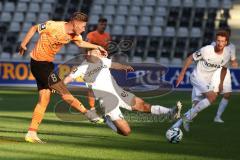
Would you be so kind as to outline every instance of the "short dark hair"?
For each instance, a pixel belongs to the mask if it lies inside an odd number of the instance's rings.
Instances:
[[[229,42],[229,32],[225,30],[220,29],[222,30],[218,30],[216,34],[216,37],[220,36],[225,37],[228,42]]]
[[[98,19],[98,23],[103,22],[107,22],[107,19],[103,17],[102,17]]]
[[[79,21],[88,22],[88,16],[85,14],[81,12],[74,12],[70,19],[71,21],[75,20]]]

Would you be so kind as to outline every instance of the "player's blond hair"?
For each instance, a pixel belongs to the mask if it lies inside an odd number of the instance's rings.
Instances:
[[[75,20],[85,22],[89,21],[88,20],[88,16],[85,14],[81,12],[77,12],[73,13],[73,14],[70,19],[71,21]]]

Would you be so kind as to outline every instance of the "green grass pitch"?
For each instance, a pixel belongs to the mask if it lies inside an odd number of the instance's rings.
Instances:
[[[116,134],[103,124],[99,125],[92,124],[86,121],[80,122],[63,122],[54,114],[54,104],[60,99],[56,96],[53,96],[44,118],[42,125],[40,126],[39,135],[42,139],[48,142],[47,144],[32,144],[24,142],[24,137],[31,119],[33,109],[38,97],[35,91],[28,91],[5,89],[0,89],[0,159],[8,160],[13,159],[24,160],[37,159],[60,160],[71,159],[94,160],[123,160],[127,159],[134,160],[149,160],[153,159],[160,160],[185,160],[189,159],[193,160],[236,159],[240,159],[239,150],[240,152],[240,119],[239,94],[234,94],[231,99],[228,107],[223,116],[225,124],[217,124],[213,122],[214,115],[217,109],[217,103],[203,111],[191,124],[191,129],[189,133],[184,132],[184,137],[181,143],[177,144],[171,144],[166,141],[165,136],[166,129],[172,124],[169,122],[130,122],[132,133],[129,137],[124,137]],[[182,100],[185,110],[190,107],[190,92],[173,92],[169,94],[158,98],[146,99],[146,101],[156,104],[170,106],[178,100]]]

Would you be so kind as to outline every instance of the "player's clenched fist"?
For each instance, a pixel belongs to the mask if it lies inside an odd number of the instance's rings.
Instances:
[[[23,55],[24,53],[27,49],[27,47],[26,46],[21,44],[19,48],[19,51],[18,51],[20,55]]]

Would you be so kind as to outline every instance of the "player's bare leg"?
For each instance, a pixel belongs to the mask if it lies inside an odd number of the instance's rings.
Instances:
[[[119,119],[114,121],[113,122],[117,129],[117,133],[118,133],[124,136],[128,136],[131,132],[131,130],[127,121],[123,119]]]
[[[219,104],[218,110],[216,115],[214,119],[214,122],[220,123],[224,123],[224,122],[221,117],[228,104],[230,96],[231,96],[231,95],[230,91],[229,93],[224,93],[223,97],[220,103]]]
[[[26,133],[25,139],[27,142],[36,143],[46,143],[42,141],[38,138],[37,133],[38,128],[42,120],[47,107],[50,101],[51,91],[48,89],[43,89],[39,91],[39,95],[38,102],[34,110],[31,123],[27,135]]]
[[[66,87],[62,80],[56,83],[51,85],[51,88],[57,91],[60,95],[63,100],[69,104],[69,105],[85,115],[91,122],[98,123],[103,123],[104,120],[98,116],[95,109],[89,110],[87,110],[79,100],[72,95]]]
[[[142,112],[146,112],[154,114],[163,114],[170,115],[174,117],[176,117],[176,115],[179,115],[180,117],[181,103],[178,103],[176,109],[170,109],[165,107],[159,106],[152,106],[149,104],[145,102],[140,98],[139,97],[135,97],[133,101],[134,105],[132,107],[133,110]],[[110,125],[110,129],[111,128],[119,133],[120,134],[126,136],[127,136],[130,134],[131,130],[127,121],[123,119],[118,119],[113,121],[114,126],[112,128]],[[115,125],[116,129],[116,130],[114,128]]]
[[[143,112],[148,112],[152,114],[161,115],[166,115],[170,118],[172,119],[176,119],[180,118],[180,115],[182,106],[181,102],[177,102],[176,107],[172,108],[169,108],[158,105],[151,105],[147,103],[142,99],[138,97],[134,97],[133,99],[132,106],[132,110]]]

